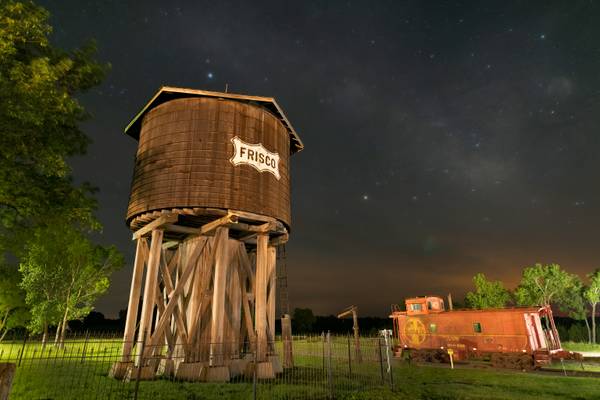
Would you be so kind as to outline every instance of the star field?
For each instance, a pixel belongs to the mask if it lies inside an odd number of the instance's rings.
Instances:
[[[111,62],[113,70],[102,85],[80,98],[93,116],[83,127],[94,141],[87,156],[73,160],[77,180],[87,180],[100,187],[98,215],[105,227],[101,241],[117,244],[129,259],[129,267],[116,275],[110,292],[97,307],[110,316],[126,305],[134,247],[124,221],[136,143],[121,131],[162,84],[218,91],[274,96],[304,141],[307,149],[292,158],[292,232],[287,251],[291,306],[311,307],[318,313],[333,313],[351,304],[358,304],[362,314],[387,315],[390,303],[400,303],[405,296],[452,293],[457,300],[469,289],[471,276],[480,271],[511,286],[517,283],[521,267],[537,262],[557,262],[571,272],[586,274],[600,265],[596,233],[600,217],[599,163],[600,142],[600,4],[594,1],[500,2],[353,2],[157,2],[40,1],[51,12],[55,44],[70,49],[89,37],[97,40],[100,59]]]

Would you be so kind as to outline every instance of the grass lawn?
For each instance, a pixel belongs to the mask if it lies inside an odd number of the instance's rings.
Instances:
[[[583,342],[572,342],[566,341],[568,342],[561,342],[562,346],[565,350],[574,351],[599,352],[600,352],[600,344],[592,344]]]
[[[395,390],[391,391],[389,386],[382,386],[379,364],[375,350],[365,341],[363,349],[364,363],[360,365],[352,363],[353,375],[348,376],[347,343],[339,339],[332,348],[333,389],[337,399],[514,399],[518,400],[549,399],[600,399],[600,378],[565,377],[522,372],[472,368],[452,370],[445,366],[411,366],[399,361],[394,362],[393,374]],[[109,378],[107,373],[111,365],[118,357],[120,346],[118,340],[112,341],[103,340],[98,342],[91,341],[87,344],[83,355],[83,342],[68,342],[65,350],[57,350],[48,345],[42,354],[39,344],[26,344],[24,357],[15,377],[11,399],[65,399],[108,398],[115,399],[132,398],[135,382],[128,383]],[[295,344],[296,368],[287,371],[272,381],[260,381],[258,387],[258,397],[262,399],[326,399],[329,391],[327,376],[323,371],[323,343],[319,341],[300,341]],[[140,382],[140,399],[208,399],[252,399],[252,384],[250,380],[221,384],[182,382],[175,382],[165,379]],[[23,346],[0,344],[0,360],[15,359]],[[581,367],[573,364],[573,369]]]

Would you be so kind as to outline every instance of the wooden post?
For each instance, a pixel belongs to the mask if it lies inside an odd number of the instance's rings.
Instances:
[[[191,292],[185,315],[186,317],[186,324],[188,328],[188,334],[189,346],[193,348],[196,344],[196,337],[197,325],[199,321],[200,307],[202,302],[203,290],[203,279],[204,266],[203,261],[205,257],[201,256],[195,264],[195,270],[191,278]],[[195,354],[192,354],[192,358],[197,358]],[[193,349],[191,353],[196,353]]]
[[[241,317],[242,297],[241,292],[246,288],[242,289],[239,276],[240,272],[239,257],[236,256],[239,250],[239,243],[234,240],[230,240],[229,247],[230,255],[230,270],[228,286],[229,295],[228,295],[231,308],[231,337],[230,344],[232,351],[231,355],[235,358],[239,356],[240,331],[241,329]],[[236,260],[232,264],[231,260]]]
[[[362,363],[362,358],[360,346],[360,340],[358,322],[356,308],[357,307],[353,307],[352,310],[353,324],[353,328],[355,341],[355,345],[356,359],[358,363]]]
[[[13,379],[16,369],[16,364],[12,363],[0,363],[0,400],[8,400]]]
[[[126,362],[130,360],[130,355],[134,340],[135,330],[138,312],[139,300],[144,266],[147,256],[147,248],[146,239],[142,237],[137,240],[135,260],[127,312],[126,322],[122,350],[122,356],[121,361]]]
[[[293,360],[292,334],[291,322],[291,318],[288,314],[284,314],[281,319],[282,332],[283,352],[283,364],[284,368],[293,368],[294,365]]]
[[[262,233],[257,236],[256,265],[255,292],[255,328],[257,332],[257,362],[262,362],[266,361],[267,340],[267,294],[268,272],[268,242],[269,238],[267,234]]]
[[[163,231],[159,229],[152,230],[151,246],[149,253],[146,277],[144,291],[143,305],[139,328],[138,338],[138,342],[150,337],[152,313],[155,302],[155,291],[157,284],[159,265],[161,253],[161,248],[163,235]],[[139,364],[142,359],[142,353],[138,351],[137,360],[139,368],[143,366]]]
[[[212,316],[211,327],[210,366],[219,366],[223,365],[223,350],[224,330],[226,282],[229,253],[228,249],[229,245],[228,240],[228,228],[220,227],[216,231],[215,238],[216,242],[215,257],[215,266],[213,286]]]
[[[268,268],[267,275],[269,278],[269,289],[267,302],[268,304],[267,315],[269,327],[269,333],[268,340],[271,341],[271,345],[274,346],[275,335],[276,301],[276,249],[275,247],[269,246],[268,249]]]

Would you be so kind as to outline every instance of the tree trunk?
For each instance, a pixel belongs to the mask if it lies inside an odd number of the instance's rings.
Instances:
[[[61,326],[61,330],[59,347],[62,348],[64,347],[64,342],[66,329],[68,326],[68,318],[67,320],[69,308],[67,307],[64,314],[63,319]]]
[[[594,302],[592,305],[592,340],[595,345],[596,342],[596,304],[598,304]]]
[[[60,331],[61,327],[61,324],[60,321],[56,328],[55,338],[54,345],[54,346],[58,346],[59,342]]]
[[[48,334],[48,326],[46,322],[44,322],[43,332],[42,341],[42,351],[45,347],[47,342]]]
[[[592,344],[592,332],[588,321],[586,316],[584,319],[586,326],[588,334],[588,343]]]
[[[3,340],[8,330],[6,327],[6,324],[10,310],[7,310],[1,322],[0,323],[0,330],[2,333],[2,335],[0,337],[0,343]]]
[[[2,342],[2,341],[6,335],[8,331],[8,329],[5,329],[0,337],[0,342]]]
[[[68,326],[69,328],[69,322],[68,318],[69,314],[69,307],[68,307],[66,308],[65,309],[65,313],[63,316],[63,320],[61,324],[60,335],[60,346],[61,350],[64,346],[65,344],[65,331],[66,333]]]

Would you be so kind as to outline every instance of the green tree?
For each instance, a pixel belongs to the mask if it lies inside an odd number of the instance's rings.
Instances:
[[[590,342],[596,343],[596,308],[600,300],[600,269],[596,269],[594,272],[588,275],[589,281],[589,286],[584,289],[583,295],[585,299],[591,306],[592,337]]]
[[[2,341],[9,330],[19,327],[25,327],[29,320],[29,311],[25,301],[25,293],[19,286],[21,276],[16,268],[6,265],[0,265],[0,341]]]
[[[573,319],[579,321],[584,321],[588,335],[588,340],[591,344],[592,336],[592,330],[589,325],[587,318],[587,311],[586,302],[584,294],[586,290],[578,276],[574,275],[572,285],[566,289],[566,292],[562,299],[558,304],[560,310],[567,313],[568,316]]]
[[[565,271],[557,264],[549,264],[543,265],[538,263],[533,266],[524,268],[521,280],[519,285],[515,291],[515,296],[517,304],[527,306],[547,306],[555,304],[562,308],[568,308],[571,299],[568,297],[573,295],[573,288],[577,288],[580,281],[578,277]],[[546,324],[548,328],[548,322],[546,319]]]
[[[316,317],[314,315],[312,310],[308,308],[295,308],[293,313],[292,320],[294,327],[294,331],[298,333],[307,333],[312,332],[312,329],[316,321]]]
[[[533,266],[524,268],[521,281],[515,292],[515,296],[518,304],[527,306],[544,305],[548,305],[564,302],[565,298],[578,279],[578,276],[570,274],[565,271],[557,264],[549,264],[543,265],[538,263]]]
[[[80,319],[92,310],[94,301],[108,289],[110,274],[123,265],[123,256],[113,247],[104,247],[93,244],[81,231],[68,222],[57,221],[45,227],[36,229],[32,240],[28,243],[26,254],[20,267],[23,278],[21,285],[26,292],[26,301],[31,306],[32,320],[30,327],[33,331],[42,331],[46,333],[48,324],[58,325],[60,333],[56,335],[62,345],[69,319]]]
[[[468,307],[478,309],[506,307],[511,298],[510,292],[504,288],[502,281],[488,281],[483,273],[478,273],[473,278],[473,283],[475,288],[475,292],[469,292],[466,294],[465,301]]]
[[[96,205],[93,195],[94,189],[88,184],[74,185],[67,158],[85,153],[89,141],[78,125],[89,116],[75,97],[100,83],[110,66],[95,60],[95,44],[91,42],[78,49],[66,51],[53,46],[48,39],[53,29],[48,22],[50,13],[30,1],[5,0],[0,3],[0,259],[4,261],[6,253],[23,260],[27,243],[35,229],[45,226],[58,217],[83,229],[99,229],[100,225],[93,216]],[[27,302],[33,312],[29,326],[47,335],[47,326],[59,311],[59,305],[47,299],[37,305],[31,298]],[[18,293],[19,287],[14,284],[21,279],[14,275],[7,285],[11,284],[10,293]],[[48,297],[55,284],[51,283],[41,291]],[[11,325],[18,319],[15,313]]]
[[[100,83],[108,67],[94,60],[95,48],[93,42],[69,53],[51,45],[48,38],[52,30],[48,22],[49,15],[46,10],[30,2],[17,2],[9,0],[0,2],[0,105],[0,202],[0,243],[2,251],[10,250],[18,256],[28,234],[20,231],[44,222],[46,215],[62,213],[65,218],[92,226],[97,224],[92,214],[95,204],[90,185],[84,185],[77,187],[73,184],[67,158],[85,152],[89,140],[78,126],[88,115],[74,96]]]

